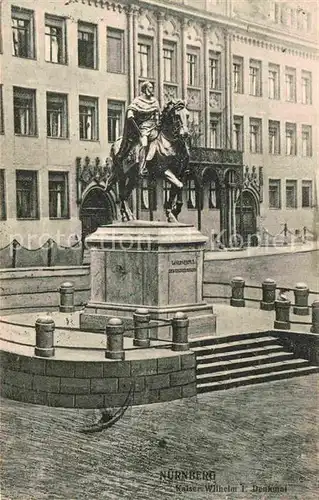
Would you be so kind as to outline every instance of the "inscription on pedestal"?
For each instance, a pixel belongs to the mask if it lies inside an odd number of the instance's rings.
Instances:
[[[196,267],[196,260],[194,257],[193,259],[175,260],[174,259],[171,263],[172,268],[169,269],[169,273],[179,273],[196,272],[197,268]],[[176,266],[189,266],[187,267],[174,267]],[[189,267],[192,266],[194,267]]]
[[[196,255],[188,256],[182,255],[180,256],[175,254],[174,256],[170,257],[168,273],[169,281],[169,302],[181,303],[186,302],[192,303],[196,302],[197,267],[197,259]]]

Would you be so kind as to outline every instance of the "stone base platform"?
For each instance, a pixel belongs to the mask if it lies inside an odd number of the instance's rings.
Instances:
[[[167,339],[171,338],[170,327],[166,327],[162,326],[157,328],[155,326],[157,322],[172,319],[175,313],[180,311],[186,313],[189,319],[189,338],[195,338],[203,335],[203,333],[208,334],[216,333],[216,314],[213,314],[213,306],[208,304],[184,304],[175,306],[158,307],[152,306],[146,307],[149,311],[151,319],[150,339]],[[105,331],[106,324],[109,318],[114,317],[119,317],[123,322],[126,329],[132,330],[126,334],[133,337],[133,313],[142,305],[103,304],[105,303],[90,302],[86,307],[84,312],[80,314],[80,328],[84,330],[89,329],[96,332]]]
[[[132,383],[136,386],[132,404],[137,405],[169,401],[196,395],[195,354],[191,351],[178,353],[171,351],[169,342],[152,341],[149,349],[134,348],[132,338],[124,338],[125,361],[110,360],[105,358],[106,336],[102,334],[78,330],[79,313],[65,314],[54,312],[49,314],[54,320],[56,325],[55,336],[55,356],[51,358],[34,357],[35,330],[34,325],[38,313],[13,315],[1,318],[1,390],[2,396],[19,401],[43,405],[68,408],[102,408],[122,406]]]

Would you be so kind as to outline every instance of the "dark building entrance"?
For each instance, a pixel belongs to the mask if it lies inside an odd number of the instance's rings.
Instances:
[[[240,204],[239,199],[236,205],[236,212],[237,232],[241,235],[244,244],[250,243],[250,246],[255,246],[259,243],[256,235],[257,227],[257,207],[256,202],[254,196],[251,192],[244,190],[242,194],[242,227],[240,221]]]
[[[84,198],[81,205],[80,214],[80,219],[82,223],[82,242],[84,242],[85,237],[95,231],[100,226],[112,223],[115,217],[113,204],[109,193],[99,187],[95,187],[90,190]]]

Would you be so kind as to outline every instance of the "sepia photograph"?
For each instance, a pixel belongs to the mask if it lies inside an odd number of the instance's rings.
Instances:
[[[315,500],[319,495],[319,120],[319,0],[0,0],[0,412],[1,500]]]

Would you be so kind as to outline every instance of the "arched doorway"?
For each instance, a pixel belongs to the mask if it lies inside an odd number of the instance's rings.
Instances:
[[[239,198],[236,204],[236,221],[237,231],[241,236],[244,244],[248,243],[252,246],[256,246],[258,243],[258,239],[256,235],[257,227],[257,206],[255,198],[253,194],[247,190],[242,191],[242,202],[241,204]],[[242,204],[242,221],[240,219],[240,210]]]
[[[115,210],[113,201],[110,193],[105,191],[99,187],[94,187],[87,193],[82,202],[80,212],[80,219],[82,223],[82,241],[84,242],[85,237],[94,232],[100,226],[110,224],[112,223],[115,217]]]

